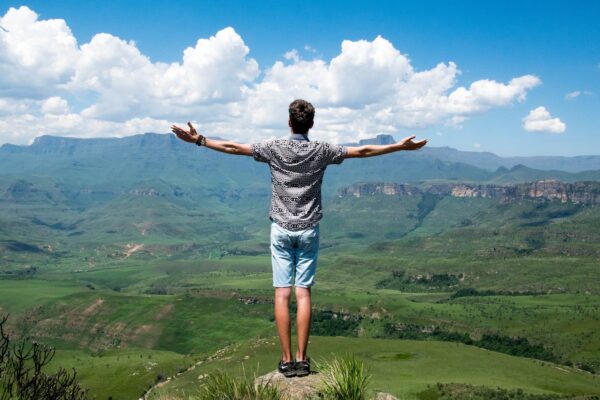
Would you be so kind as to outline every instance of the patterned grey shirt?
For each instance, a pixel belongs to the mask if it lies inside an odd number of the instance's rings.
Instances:
[[[292,134],[290,138],[269,140],[259,143],[251,144],[254,160],[269,163],[272,179],[272,195],[269,216],[271,220],[286,229],[296,231],[310,228],[318,224],[322,217],[321,194],[321,186],[326,167],[330,164],[341,164],[348,149],[343,146],[317,141],[309,141],[307,135]]]

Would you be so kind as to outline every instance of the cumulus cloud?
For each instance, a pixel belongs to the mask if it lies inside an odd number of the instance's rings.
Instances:
[[[225,28],[209,39],[199,39],[194,47],[190,47],[184,50],[181,63],[153,63],[136,48],[134,41],[127,42],[109,34],[96,34],[89,43],[82,46],[74,75],[65,87],[71,91],[91,91],[99,94],[99,100],[84,110],[83,115],[90,117],[124,120],[133,115],[176,116],[182,112],[191,113],[202,105],[224,103],[239,100],[246,89],[244,83],[254,80],[258,73],[258,65],[255,60],[246,58],[249,50],[239,35],[231,28]]]
[[[355,141],[382,132],[395,134],[399,129],[439,126],[460,127],[464,121],[489,109],[524,101],[529,91],[542,82],[534,75],[524,75],[504,82],[484,78],[459,87],[457,82],[460,71],[454,62],[441,62],[429,69],[416,71],[409,58],[385,38],[378,36],[372,40],[343,41],[338,55],[327,61],[308,45],[303,50],[313,57],[305,61],[294,48],[283,55],[283,59],[261,70],[240,35],[232,27],[227,27],[183,50],[180,60],[171,63],[153,62],[137,48],[136,43],[107,33],[98,33],[87,43],[79,44],[63,19],[41,20],[33,10],[24,7],[9,9],[0,21],[0,66],[0,142],[30,142],[30,132],[86,136],[119,136],[150,131],[167,132],[170,123],[197,120],[205,133],[249,141],[259,140],[284,134],[287,126],[287,106],[294,98],[307,98],[318,108],[315,129],[323,139],[341,142]],[[27,136],[16,134],[14,127],[29,126]]]
[[[56,85],[67,81],[74,71],[73,61],[77,59],[78,48],[76,40],[65,21],[60,19],[38,20],[38,15],[27,7],[23,6],[17,9],[11,7],[4,16],[0,17],[0,24],[3,28],[0,32],[0,96],[11,96],[38,97],[55,89]]]
[[[563,133],[566,129],[566,124],[562,122],[559,118],[553,118],[545,107],[541,106],[530,111],[528,115],[523,118],[523,128],[527,131],[534,132],[557,133]]]

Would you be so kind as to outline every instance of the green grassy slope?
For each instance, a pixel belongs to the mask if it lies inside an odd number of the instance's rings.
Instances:
[[[318,354],[316,361],[329,359],[332,355],[346,354],[350,351],[365,362],[373,376],[371,387],[373,392],[382,391],[390,393],[407,400],[422,398],[421,394],[431,385],[454,382],[505,388],[520,388],[529,393],[600,394],[600,385],[591,374],[566,367],[528,359],[510,356],[460,344],[431,341],[394,340],[313,336],[310,343],[312,354]],[[253,340],[227,349],[212,360],[207,360],[163,387],[162,393],[193,395],[202,381],[203,375],[222,368],[241,375],[243,367],[248,374],[254,373],[261,374],[274,370],[279,351],[275,336]]]

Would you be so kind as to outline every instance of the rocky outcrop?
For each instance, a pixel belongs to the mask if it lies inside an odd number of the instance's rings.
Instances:
[[[431,184],[420,186],[398,183],[359,183],[340,189],[338,194],[342,197],[350,196],[361,197],[379,194],[402,196],[420,195],[426,193],[444,196],[449,195],[455,197],[477,197],[498,199],[502,203],[508,203],[531,200],[558,200],[564,203],[568,202],[586,205],[595,205],[600,204],[600,182],[590,181],[568,183],[555,180],[543,180],[511,185],[478,184]]]
[[[412,185],[397,183],[361,183],[342,188],[339,191],[340,196],[347,196],[362,197],[377,194],[408,196],[420,194],[421,190],[417,187]]]
[[[305,377],[297,377],[285,378],[282,374],[277,371],[273,371],[256,379],[254,384],[261,385],[269,384],[277,387],[281,394],[281,398],[287,400],[305,400],[314,398],[318,398],[319,392],[323,385],[323,375],[314,371],[309,375]],[[375,400],[398,400],[396,397],[388,393],[378,392],[375,396]]]
[[[301,400],[308,399],[317,395],[322,384],[322,375],[316,372],[304,377],[295,377],[287,378],[277,371],[273,371],[256,379],[256,384],[263,385],[267,384],[275,386],[280,392],[283,399],[290,400]]]

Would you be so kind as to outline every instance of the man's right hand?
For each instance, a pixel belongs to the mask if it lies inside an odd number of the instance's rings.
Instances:
[[[402,146],[403,151],[404,150],[415,150],[419,149],[424,146],[427,142],[427,138],[416,142],[414,142],[411,140],[416,137],[416,135],[412,135],[412,136],[407,137],[402,140],[399,142]]]

